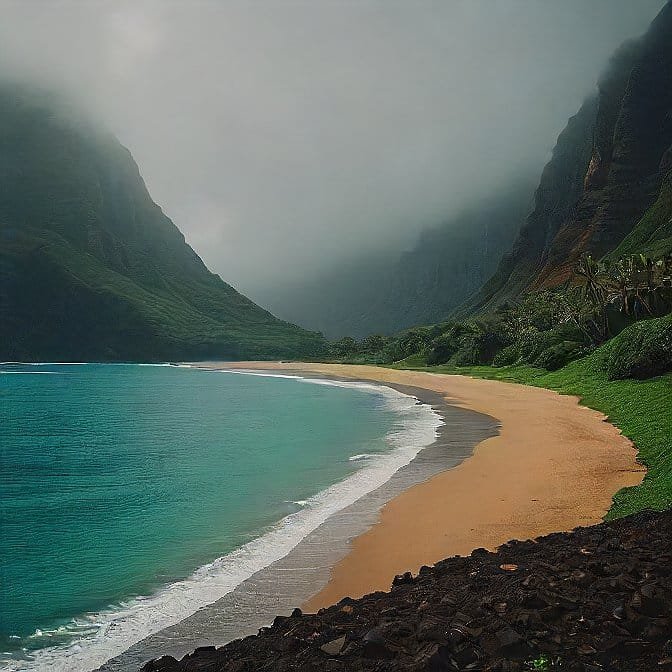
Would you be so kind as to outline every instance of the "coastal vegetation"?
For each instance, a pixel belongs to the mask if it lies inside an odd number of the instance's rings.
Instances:
[[[581,259],[572,283],[562,288],[526,294],[517,304],[505,304],[491,313],[464,320],[413,328],[393,337],[374,335],[357,342],[349,337],[332,343],[330,351],[333,360],[357,363],[371,363],[398,368],[467,375],[544,387],[580,397],[583,404],[602,412],[636,444],[640,460],[649,470],[641,485],[618,492],[608,517],[621,517],[647,508],[664,509],[672,505],[672,257],[669,253],[656,261],[640,254],[614,261],[597,261],[588,256]]]
[[[572,283],[560,288],[526,294],[517,302],[504,303],[492,312],[462,320],[452,320],[435,325],[415,327],[394,336],[372,335],[358,341],[350,337],[337,340],[329,346],[332,359],[366,363],[389,364],[413,357],[420,358],[428,365],[474,366],[479,365],[507,366],[525,364],[552,371],[586,355],[618,336],[610,345],[604,364],[609,379],[628,378],[646,378],[672,370],[670,350],[672,301],[672,253],[658,260],[636,255],[613,262],[599,262],[587,255],[580,260]]]

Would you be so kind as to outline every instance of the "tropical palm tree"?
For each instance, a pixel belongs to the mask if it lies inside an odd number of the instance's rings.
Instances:
[[[649,291],[653,291],[654,287],[654,283],[655,265],[654,261],[650,258],[642,254],[639,255],[640,262],[644,270],[646,277],[646,281],[647,287]]]
[[[624,259],[619,259],[617,262],[609,266],[609,275],[612,294],[607,298],[610,304],[614,298],[618,297],[620,304],[619,308],[625,315],[630,315],[631,311],[631,307],[629,297],[629,290],[632,280],[630,270]]]
[[[607,282],[606,269],[605,265],[597,261],[590,255],[583,255],[580,259],[576,267],[576,272],[583,280],[582,284],[584,289],[584,293],[594,306],[598,307],[603,306],[606,298],[607,290]]]
[[[597,340],[601,341],[607,338],[608,332],[608,325],[606,308],[608,293],[608,277],[605,264],[598,262],[590,255],[583,255],[576,267],[576,273],[582,280],[583,297],[590,303],[592,309],[594,326],[597,333]]]

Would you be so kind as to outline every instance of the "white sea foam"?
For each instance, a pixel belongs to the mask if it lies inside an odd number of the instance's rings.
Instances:
[[[356,454],[349,457],[349,461],[357,462],[365,460],[370,458],[374,458],[378,456],[377,454],[363,453],[361,454]]]
[[[163,362],[165,363],[140,363],[136,366],[149,367],[161,367],[184,368],[197,368],[193,366],[188,364]]]
[[[291,378],[303,383],[369,390],[382,396],[388,409],[396,413],[399,419],[396,426],[386,437],[391,449],[385,453],[367,456],[362,468],[344,480],[331,486],[308,500],[295,502],[303,508],[281,520],[268,532],[232,552],[196,570],[190,577],[167,586],[150,596],[141,596],[103,612],[90,614],[73,622],[66,630],[79,638],[64,647],[52,646],[31,653],[31,659],[11,661],[3,670],[9,671],[89,672],[146,637],[178,622],[229,593],[252,575],[288,554],[303,539],[330,517],[388,481],[396,471],[412,461],[423,448],[433,443],[442,420],[430,406],[422,404],[414,397],[384,386],[357,382],[345,382],[274,373],[229,370],[221,372],[278,378]],[[58,631],[40,633],[43,637],[57,634],[63,636],[62,626]],[[352,457],[364,458],[363,454]]]
[[[0,365],[9,365],[32,366],[36,367],[41,366],[80,366],[92,364],[88,362],[30,362],[8,361],[0,362]]]
[[[65,372],[46,371],[0,371],[0,375],[67,375],[63,373]]]

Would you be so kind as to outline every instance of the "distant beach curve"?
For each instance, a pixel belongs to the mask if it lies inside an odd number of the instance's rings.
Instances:
[[[501,424],[499,435],[480,442],[472,456],[457,466],[407,490],[384,506],[376,525],[353,541],[350,552],[333,568],[329,584],[303,606],[311,612],[348,596],[355,598],[376,590],[388,590],[394,576],[454,555],[465,555],[479,547],[493,549],[512,538],[525,539],[600,522],[610,507],[613,495],[622,488],[639,484],[646,470],[636,461],[636,450],[630,441],[599,412],[580,406],[577,398],[539,388],[459,376],[394,370],[370,366],[302,363],[239,362],[226,367],[294,370],[422,388],[443,394],[448,403],[492,416]]]

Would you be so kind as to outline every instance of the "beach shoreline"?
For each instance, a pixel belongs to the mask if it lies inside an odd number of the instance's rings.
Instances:
[[[415,573],[424,565],[431,565],[450,556],[467,555],[478,547],[493,550],[510,539],[527,539],[601,522],[610,507],[613,495],[622,488],[640,484],[646,469],[637,463],[635,446],[599,412],[579,405],[579,399],[544,389],[453,375],[387,369],[373,366],[282,362],[225,362],[216,365],[232,369],[250,369],[291,372],[417,388],[441,394],[448,404],[493,417],[501,426],[498,434],[478,443],[471,456],[452,468],[441,472],[399,494],[382,507],[376,523],[351,542],[349,552],[333,566],[327,585],[303,605],[305,611],[315,611],[347,597],[355,598],[379,590],[388,590],[395,575],[410,571]]]
[[[359,480],[352,502],[344,504],[342,498],[329,488],[316,494],[323,503],[336,508],[285,555],[262,568],[221,597],[182,620],[149,635],[109,660],[100,668],[101,672],[127,672],[137,669],[149,659],[169,654],[179,658],[200,646],[218,645],[255,633],[272,622],[277,615],[288,615],[327,585],[331,569],[347,554],[350,542],[370,528],[376,521],[382,507],[403,491],[453,466],[470,455],[479,441],[498,432],[496,423],[489,417],[449,405],[441,394],[420,388],[293,371],[231,371],[228,366],[209,363],[192,365],[188,368],[213,370],[213,372],[249,374],[293,379],[292,385],[304,383],[359,389],[378,397],[381,408],[393,414],[396,420],[384,437],[389,450],[376,456],[366,454],[366,446],[352,446],[353,457],[360,457],[356,469],[349,478],[332,486],[337,488],[352,478]],[[380,482],[379,468],[388,470],[390,458],[400,464]],[[315,502],[305,502],[306,508],[295,515],[318,513]],[[259,547],[273,552],[261,536]],[[367,483],[373,477],[379,483],[372,488]]]

